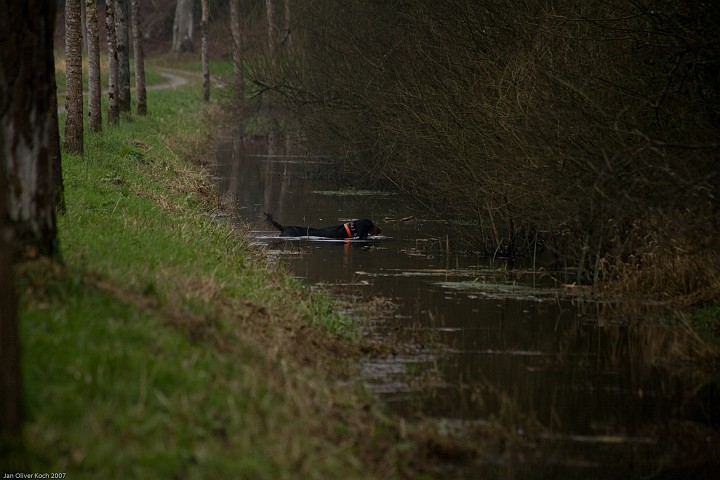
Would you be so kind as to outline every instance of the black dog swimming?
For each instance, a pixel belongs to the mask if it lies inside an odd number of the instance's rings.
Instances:
[[[275,221],[270,213],[265,213],[266,221],[280,231],[280,237],[295,237],[310,236],[337,239],[367,239],[368,235],[377,235],[381,234],[381,229],[368,219],[361,219],[346,223],[322,228],[316,228],[296,226],[284,226]]]

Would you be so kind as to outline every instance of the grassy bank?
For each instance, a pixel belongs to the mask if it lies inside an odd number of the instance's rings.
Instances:
[[[28,420],[25,435],[31,472],[66,472],[69,478],[210,478],[371,478],[400,476],[406,465],[402,451],[408,448],[395,428],[349,378],[349,369],[342,359],[357,356],[359,347],[338,332],[353,330],[332,310],[330,300],[309,293],[268,260],[239,229],[213,219],[216,203],[207,176],[194,160],[204,159],[209,133],[220,107],[201,103],[199,85],[192,83],[184,88],[148,92],[149,117],[124,117],[119,127],[87,135],[85,157],[63,154],[67,212],[59,221],[61,261],[38,260],[24,264],[19,273],[25,394]]]

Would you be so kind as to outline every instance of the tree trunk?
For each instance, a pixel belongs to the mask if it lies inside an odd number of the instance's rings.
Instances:
[[[172,52],[191,52],[194,50],[193,39],[193,12],[194,0],[177,0],[175,16],[173,28],[173,33]]]
[[[14,241],[25,248],[26,253],[54,254],[57,246],[55,208],[57,182],[53,180],[55,146],[59,145],[58,132],[53,123],[51,109],[56,109],[58,105],[50,102],[53,92],[54,65],[53,50],[54,2],[47,3],[43,0],[13,0],[0,17],[0,72],[0,164],[4,167],[8,193],[6,200],[7,218],[11,224]]]
[[[86,10],[87,40],[88,62],[88,94],[89,126],[91,131],[98,132],[102,130],[101,95],[100,65],[99,46],[99,37],[96,0],[85,0]]]
[[[54,62],[53,57],[53,30],[55,19],[55,3],[44,0],[5,0],[0,18],[0,145],[0,454],[3,467],[14,468],[12,458],[21,443],[22,419],[22,382],[20,366],[20,348],[17,317],[17,307],[11,266],[14,250],[13,245],[50,254],[55,252],[56,244],[55,201],[55,183],[52,179],[52,143],[58,144],[57,131],[52,129],[51,109],[58,106],[51,103]]]
[[[131,0],[131,10],[135,68],[136,99],[137,105],[137,113],[140,115],[146,115],[147,111],[146,88],[144,64],[144,57],[143,38],[141,18],[140,0]]]
[[[237,93],[237,98],[240,103],[241,109],[244,105],[244,95],[245,91],[244,86],[244,73],[241,50],[242,44],[239,14],[237,0],[230,0],[230,14],[231,32],[233,40],[233,58],[235,82]]]
[[[82,38],[86,40],[82,46],[82,50],[83,56],[87,54],[87,37],[88,39],[87,30],[87,20],[86,3],[81,0],[81,12]]]
[[[0,169],[0,464],[6,467],[15,466],[13,458],[16,454],[12,446],[19,445],[21,440],[22,412],[22,398],[17,310],[17,304],[13,274],[13,262],[14,252],[11,244],[7,238],[5,221],[7,217],[6,199],[7,195],[7,184],[4,173],[5,158]],[[4,135],[0,139],[0,151],[5,152]]]
[[[208,0],[201,0],[202,13],[201,22],[201,56],[203,80],[203,98],[205,102],[209,101],[210,95],[210,77],[209,70],[208,47]]]
[[[271,65],[275,63],[276,35],[277,28],[276,27],[274,11],[272,0],[265,0],[266,6],[267,25],[268,37],[269,58],[271,59]]]
[[[61,154],[59,131],[57,94],[56,77],[54,65],[54,58],[49,59],[50,64],[49,68],[50,72],[50,87],[51,91],[49,100],[50,106],[50,126],[49,153],[52,171],[51,175],[55,197],[55,206],[58,213],[64,214],[66,210],[64,191],[64,184],[62,175]]]
[[[118,71],[117,50],[115,20],[115,0],[106,0],[106,34],[108,46],[107,50],[108,54],[109,72],[108,96],[109,100],[108,105],[108,124],[117,124],[119,120],[118,91]]]
[[[83,150],[83,95],[82,72],[82,34],[81,5],[80,0],[67,0],[65,4],[65,41],[67,89],[66,94],[66,122],[64,146],[68,152],[82,154]]]
[[[120,111],[130,112],[131,108],[130,76],[129,57],[128,13],[128,0],[115,0],[115,11],[116,33],[117,48],[118,70],[118,102]]]

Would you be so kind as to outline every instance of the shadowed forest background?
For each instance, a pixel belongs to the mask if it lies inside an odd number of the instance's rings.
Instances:
[[[244,89],[251,102],[270,97],[273,107],[291,109],[301,120],[310,146],[343,158],[349,167],[407,192],[430,205],[438,215],[456,226],[456,246],[494,256],[529,259],[534,263],[572,271],[578,283],[601,283],[616,290],[691,303],[711,301],[720,293],[719,263],[716,246],[718,229],[720,94],[720,7],[710,2],[682,3],[652,0],[592,3],[575,1],[462,2],[398,1],[257,1],[239,2],[241,41],[234,58],[243,64]],[[187,3],[198,25],[199,3],[158,0],[143,5],[145,44],[151,55],[171,50],[190,55],[199,50],[199,38],[179,40],[176,9]],[[210,58],[233,59],[228,1],[210,1]]]
[[[710,2],[625,1],[595,2],[569,1],[334,2],[321,0],[298,6],[290,22],[291,40],[254,74],[257,84],[278,94],[299,112],[313,142],[343,158],[356,169],[370,172],[430,204],[439,215],[457,225],[458,239],[471,250],[509,257],[543,258],[577,273],[578,282],[604,281],[621,290],[692,303],[716,299],[720,286],[717,241],[718,228],[720,93],[720,7]]]

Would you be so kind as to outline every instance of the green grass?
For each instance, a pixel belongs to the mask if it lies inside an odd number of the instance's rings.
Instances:
[[[202,103],[199,84],[185,88],[148,92],[149,117],[123,116],[120,127],[104,127],[102,134],[85,133],[85,156],[62,155],[68,213],[58,219],[62,263],[48,260],[26,263],[19,272],[23,366],[28,421],[25,434],[29,470],[37,472],[66,472],[71,479],[120,478],[366,478],[395,476],[409,451],[393,427],[352,384],[331,380],[344,361],[337,356],[355,356],[353,343],[337,337],[338,331],[353,331],[327,298],[308,292],[265,258],[236,227],[210,219],[214,199],[207,175],[188,159],[206,157],[207,136],[219,107]]]

